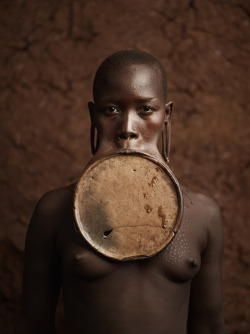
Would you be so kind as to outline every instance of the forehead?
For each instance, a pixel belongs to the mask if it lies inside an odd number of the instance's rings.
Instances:
[[[94,98],[100,98],[107,95],[113,95],[122,93],[127,94],[150,95],[161,98],[164,96],[164,90],[160,70],[155,66],[145,65],[131,64],[129,65],[109,66],[102,72],[98,79],[95,90],[94,94]]]

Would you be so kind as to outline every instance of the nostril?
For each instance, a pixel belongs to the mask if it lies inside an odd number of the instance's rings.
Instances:
[[[132,139],[136,139],[138,136],[136,133],[132,132],[123,132],[119,134],[119,139],[123,140]]]
[[[126,140],[128,137],[126,134],[122,133],[119,135],[119,139]]]

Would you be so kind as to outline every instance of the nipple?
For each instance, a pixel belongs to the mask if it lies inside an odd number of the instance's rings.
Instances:
[[[74,258],[75,262],[85,261],[84,260],[84,256],[81,254],[76,254]]]
[[[189,263],[190,263],[192,267],[198,267],[199,264],[197,260],[193,258],[191,258],[190,260],[189,258]]]

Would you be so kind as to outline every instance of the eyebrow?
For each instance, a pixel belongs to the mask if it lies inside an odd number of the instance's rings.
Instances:
[[[158,100],[157,99],[156,97],[151,97],[153,98],[139,98],[134,101],[137,103],[143,103],[150,102],[154,100]]]

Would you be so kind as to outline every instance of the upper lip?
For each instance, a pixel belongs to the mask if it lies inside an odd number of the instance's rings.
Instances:
[[[131,146],[129,142],[130,141],[118,141],[118,144],[120,148],[125,149],[129,149]]]

